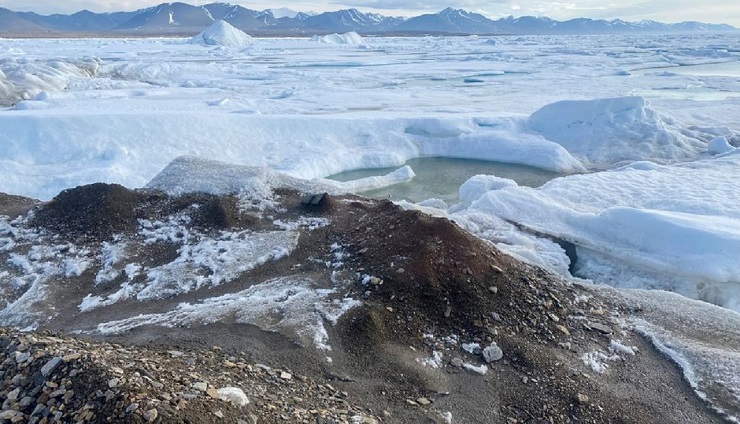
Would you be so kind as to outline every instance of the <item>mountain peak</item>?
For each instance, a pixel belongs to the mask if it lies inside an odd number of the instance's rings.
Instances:
[[[390,17],[374,13],[367,13],[351,8],[318,14],[297,12],[284,8],[269,9],[258,11],[229,3],[216,1],[202,6],[195,6],[181,2],[164,3],[132,12],[96,13],[84,10],[71,15],[58,15],[44,16],[29,12],[15,12],[0,8],[3,17],[0,21],[0,33],[37,33],[59,31],[102,33],[116,30],[150,34],[196,34],[221,18],[240,30],[279,34],[305,34],[309,31],[318,32],[358,32],[385,33],[488,34],[589,34],[612,33],[674,33],[678,32],[737,31],[733,26],[688,22],[668,24],[647,20],[632,22],[616,19],[609,20],[584,18],[577,18],[559,22],[546,17],[508,17],[492,20],[481,14],[454,7],[448,7],[436,13],[431,13],[409,18]]]

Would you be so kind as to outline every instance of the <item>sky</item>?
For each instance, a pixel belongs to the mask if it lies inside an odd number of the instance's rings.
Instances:
[[[227,2],[258,10],[285,7],[297,11],[310,12],[324,12],[355,7],[364,12],[374,12],[392,16],[412,16],[428,13],[434,13],[447,7],[459,8],[479,13],[493,19],[508,16],[545,16],[559,20],[583,17],[598,19],[609,19],[618,18],[630,21],[649,19],[669,23],[693,20],[711,23],[725,23],[740,27],[740,1],[736,0],[563,0],[557,1],[539,0],[331,0],[324,2],[313,0],[293,0],[277,1],[262,0],[250,1],[232,0]],[[161,4],[161,0],[0,0],[0,6],[16,11],[32,11],[42,14],[64,13],[69,14],[85,9],[97,12],[132,11]],[[216,1],[182,0],[187,3],[197,5],[211,3]]]

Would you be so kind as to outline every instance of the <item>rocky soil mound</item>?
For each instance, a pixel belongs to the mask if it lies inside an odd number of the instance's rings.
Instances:
[[[0,330],[0,382],[1,418],[11,422],[231,422],[546,423],[698,423],[721,422],[687,387],[677,368],[622,324],[624,313],[593,290],[573,284],[511,258],[447,220],[403,209],[393,203],[350,196],[309,195],[286,189],[276,190],[269,205],[256,207],[239,195],[221,196],[195,194],[173,197],[154,191],[132,191],[116,185],[95,184],[66,191],[24,217],[21,213],[36,203],[27,199],[0,196],[0,214],[19,211],[20,219],[7,220],[0,241],[0,284],[16,282],[17,289],[0,293],[9,305],[22,305],[24,297],[46,292],[34,304],[36,334],[7,329]],[[114,333],[100,332],[99,323],[134,322],[141,317],[182,317],[183,304],[194,309],[205,302],[254,296],[254,290],[281,276],[313,281],[320,300],[306,314],[322,313],[327,346],[316,345],[299,330],[301,319],[285,324],[289,313],[279,300],[261,316],[244,321],[240,310],[197,321],[145,321]],[[234,248],[229,242],[278,236],[293,231],[298,239],[287,254],[274,255],[217,280]],[[168,269],[181,279],[200,282],[152,299],[141,296]],[[84,297],[98,296],[96,307],[78,307]],[[23,273],[40,273],[33,282],[23,283]],[[205,245],[215,253],[214,259],[201,252]],[[51,253],[33,253],[46,244]],[[177,224],[166,234],[166,223]],[[59,265],[59,271],[40,274]],[[287,289],[285,299],[296,294]]]

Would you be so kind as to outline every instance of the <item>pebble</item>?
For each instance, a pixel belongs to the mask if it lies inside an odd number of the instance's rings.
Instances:
[[[598,323],[590,322],[586,325],[592,329],[597,331],[603,334],[611,334],[613,331],[611,327],[606,325],[605,325]]]
[[[57,356],[48,361],[41,369],[41,374],[45,377],[49,376],[49,375],[57,369],[62,363],[63,362],[62,358]]]
[[[26,362],[30,357],[30,353],[26,352],[21,352],[17,351],[15,352],[14,353],[14,358],[16,362],[16,363],[20,364]]]
[[[143,414],[143,418],[148,422],[153,422],[157,419],[159,414],[157,409],[153,408],[148,410]]]
[[[570,336],[570,332],[569,331],[565,326],[558,324],[559,325],[555,325],[555,328],[567,336]]]
[[[496,286],[489,286],[488,289],[488,291],[494,294],[497,294],[498,292],[498,287]]]
[[[201,392],[206,392],[208,385],[206,382],[197,382],[192,385],[192,387],[193,389]]]
[[[487,363],[491,363],[499,360],[503,358],[503,351],[499,348],[495,342],[483,349],[482,354],[484,359]]]
[[[432,403],[428,398],[424,397],[421,397],[416,400],[416,401],[419,405],[426,406]]]

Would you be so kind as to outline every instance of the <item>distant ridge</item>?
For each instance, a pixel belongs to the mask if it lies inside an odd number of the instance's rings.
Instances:
[[[460,9],[448,8],[434,14],[425,14],[410,18],[393,17],[347,9],[310,15],[281,9],[254,10],[226,3],[212,3],[200,7],[176,1],[132,12],[96,13],[85,10],[69,15],[41,15],[31,12],[15,12],[0,7],[0,35],[18,36],[69,33],[108,35],[194,35],[218,20],[223,20],[240,30],[259,35],[292,35],[354,31],[364,34],[395,34],[399,35],[438,34],[576,34],[715,32],[738,31],[735,27],[723,24],[709,24],[694,21],[670,24],[647,20],[632,22],[620,20],[598,20],[583,18],[559,21],[544,17],[509,17],[493,20],[481,15]]]

